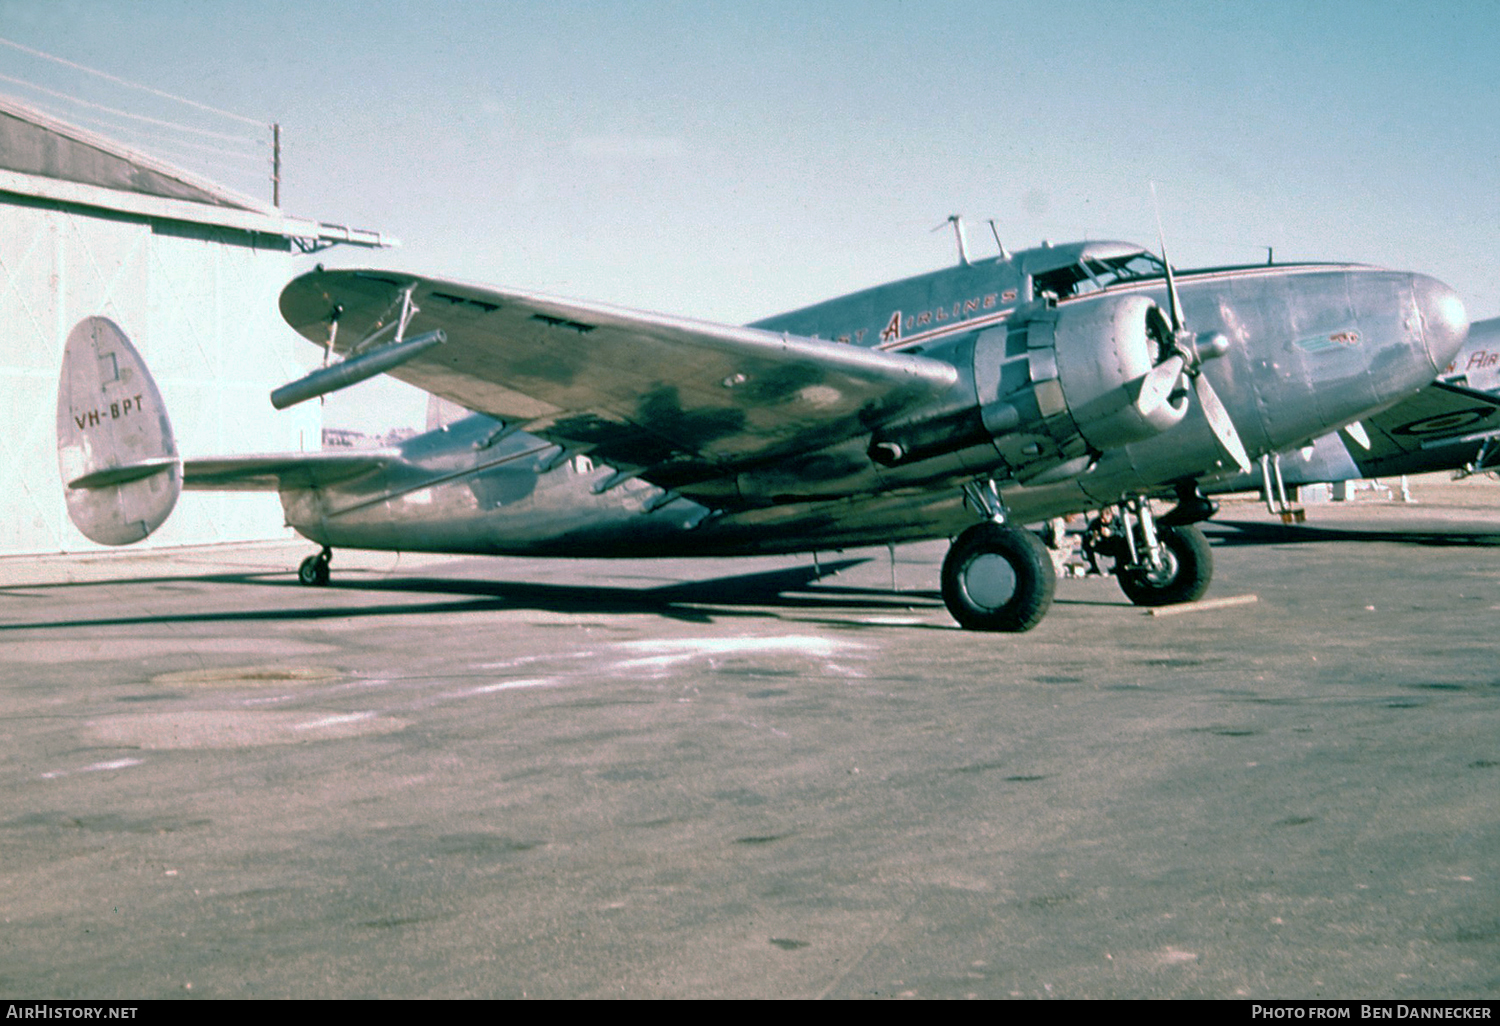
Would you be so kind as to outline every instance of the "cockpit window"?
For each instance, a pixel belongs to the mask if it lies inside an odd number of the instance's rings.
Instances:
[[[1087,259],[1083,262],[1094,271],[1094,277],[1105,287],[1117,284],[1152,278],[1160,278],[1165,276],[1165,267],[1161,260],[1152,254],[1144,252],[1130,256],[1103,260]]]
[[[1110,258],[1086,257],[1077,263],[1034,275],[1033,281],[1034,294],[1038,296],[1048,295],[1060,299],[1100,291],[1115,285],[1144,279],[1165,277],[1165,269],[1160,259],[1149,253],[1143,252]]]

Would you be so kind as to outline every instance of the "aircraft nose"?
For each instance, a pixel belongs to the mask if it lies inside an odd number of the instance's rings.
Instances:
[[[1466,340],[1470,322],[1463,302],[1456,292],[1441,281],[1422,275],[1413,275],[1413,291],[1422,326],[1423,340],[1434,367],[1439,372],[1450,363]]]

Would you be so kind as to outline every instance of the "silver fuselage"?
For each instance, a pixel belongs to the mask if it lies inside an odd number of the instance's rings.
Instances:
[[[1338,432],[1327,433],[1298,448],[1279,455],[1279,474],[1286,487],[1445,471],[1500,469],[1500,412],[1476,406],[1405,427],[1403,433],[1417,433],[1421,447],[1404,453],[1370,453]],[[1500,317],[1474,323],[1461,350],[1442,371],[1438,379],[1500,398]],[[1234,474],[1213,482],[1210,492],[1258,491],[1265,485],[1260,470],[1247,474]]]
[[[898,466],[879,465],[867,455],[868,437],[764,466],[742,467],[681,497],[561,447],[482,416],[467,417],[406,441],[388,468],[329,487],[282,490],[287,522],[305,537],[327,546],[459,553],[588,556],[736,554],[800,551],[954,535],[980,517],[961,500],[962,483],[993,473],[1013,520],[1031,523],[1223,472],[1228,460],[1196,404],[1182,422],[1152,438],[1091,453],[1086,464],[1021,482],[1006,452],[1009,437],[991,438]],[[1229,351],[1203,365],[1252,456],[1293,448],[1403,398],[1434,379],[1458,353],[1468,323],[1452,290],[1427,276],[1354,265],[1289,265],[1184,273],[1178,281],[1186,325],[1198,334],[1223,333]],[[1161,278],[1130,281],[1084,295],[1035,296],[1033,273],[1047,251],[1029,251],[1012,259],[957,267],[871,290],[759,322],[756,327],[941,359],[958,367],[958,383],[933,414],[975,403],[975,340],[1040,304],[1059,310],[1138,292],[1165,306],[1167,287]]]

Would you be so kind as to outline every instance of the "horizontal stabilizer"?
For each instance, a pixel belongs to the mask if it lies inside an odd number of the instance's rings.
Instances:
[[[178,466],[179,462],[176,458],[167,456],[149,459],[134,463],[101,470],[88,474],[67,483],[69,489],[96,489],[119,485],[149,477]]]
[[[241,491],[277,491],[290,487],[311,487],[328,486],[383,469],[401,456],[398,449],[375,449],[255,455],[230,456],[185,460],[183,466],[184,487],[190,490]]]

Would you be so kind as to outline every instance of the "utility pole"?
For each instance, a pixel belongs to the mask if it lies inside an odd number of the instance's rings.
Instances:
[[[281,162],[281,129],[279,123],[273,123],[272,127],[273,145],[273,173],[272,177],[273,195],[273,206],[280,208]]]

